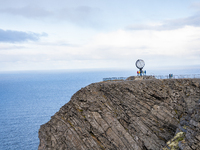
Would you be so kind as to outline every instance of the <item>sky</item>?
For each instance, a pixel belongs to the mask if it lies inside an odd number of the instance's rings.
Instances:
[[[0,0],[0,71],[35,70],[79,69],[135,69],[135,62],[139,59],[145,60],[145,67],[150,69],[157,68],[185,68],[189,67],[200,68],[200,0],[124,0],[122,1],[110,0],[24,0]]]

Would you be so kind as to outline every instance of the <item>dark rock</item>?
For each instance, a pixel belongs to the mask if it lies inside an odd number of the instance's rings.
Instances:
[[[38,149],[41,150],[67,149],[72,150],[81,150],[104,149],[109,150],[113,149],[124,150],[159,150],[169,146],[165,144],[179,132],[184,132],[183,137],[177,142],[180,150],[194,149],[196,150],[200,149],[200,111],[199,107],[200,91],[200,79],[168,79],[164,80],[150,79],[148,80],[132,80],[111,82],[95,83],[83,88],[73,95],[70,101],[66,104],[53,116],[49,122],[41,126],[39,133],[40,144]]]
[[[148,76],[144,75],[146,76],[131,76],[126,79],[127,80],[140,80],[153,79],[157,79],[153,76]]]

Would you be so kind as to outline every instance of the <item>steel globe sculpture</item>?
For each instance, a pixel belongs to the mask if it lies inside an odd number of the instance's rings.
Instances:
[[[145,65],[145,63],[142,59],[138,59],[135,64],[138,69],[139,69],[139,73],[138,73],[141,77],[143,72],[142,70]],[[146,75],[146,70],[145,73]]]
[[[135,64],[138,69],[143,69],[144,65],[145,67],[145,63],[142,59],[138,59]]]

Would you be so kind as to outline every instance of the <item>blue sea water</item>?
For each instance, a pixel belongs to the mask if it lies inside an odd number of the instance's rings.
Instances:
[[[62,71],[52,72],[48,72],[31,71],[27,72],[20,72],[0,73],[0,150],[36,150],[39,144],[38,131],[41,125],[49,121],[50,119],[60,108],[62,106],[68,102],[73,94],[81,88],[95,82],[100,82],[105,77],[119,76],[125,77],[129,76],[133,73],[130,71],[111,71],[69,72]]]
[[[84,71],[80,72],[54,71],[55,72],[47,71],[29,71],[25,72],[18,72],[0,73],[0,150],[36,150],[39,144],[38,131],[41,125],[49,121],[50,119],[60,108],[62,106],[68,102],[73,94],[80,89],[92,83],[102,81],[103,78],[108,77],[127,77],[132,75],[136,75],[136,71]],[[179,74],[183,74],[200,73],[200,70],[184,70],[180,71],[174,70],[175,73]],[[150,71],[155,75],[172,73],[164,69],[164,71]]]

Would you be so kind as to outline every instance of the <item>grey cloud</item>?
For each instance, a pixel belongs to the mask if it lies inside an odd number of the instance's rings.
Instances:
[[[20,7],[16,7],[0,8],[0,13],[1,13],[20,16],[25,17],[31,19],[42,19],[47,18],[51,20],[62,21],[66,21],[77,24],[77,25],[86,26],[97,26],[99,25],[98,16],[100,9],[87,6],[71,7],[66,7],[55,9],[46,9],[46,7],[42,7],[37,5],[26,5],[28,6]]]
[[[195,9],[200,10],[200,2],[194,2],[190,7],[193,9]]]
[[[126,29],[131,30],[173,30],[177,29],[182,28],[188,25],[190,26],[199,27],[200,25],[200,12],[196,13],[195,15],[185,18],[173,20],[168,20],[164,21],[161,25],[157,25],[153,26],[149,25],[133,25],[126,27]]]
[[[95,16],[98,16],[98,14],[100,11],[100,9],[96,8],[94,8],[86,6],[78,6],[80,7],[72,8],[64,8],[58,11],[55,16],[60,20],[65,21],[69,21],[76,24],[81,25],[94,25],[92,26],[99,24],[95,22],[98,22]]]
[[[59,11],[58,17],[61,18],[68,19],[72,21],[80,20],[84,20],[85,19],[89,16],[91,9],[92,8],[86,7],[80,7],[76,8],[65,8]]]
[[[22,42],[30,40],[31,41],[37,41],[39,40],[41,36],[47,36],[47,34],[45,33],[40,34],[31,32],[14,31],[12,30],[4,30],[0,29],[0,42],[7,42],[9,43]]]
[[[27,6],[19,8],[8,8],[0,9],[0,12],[3,13],[11,14],[13,15],[17,15],[29,18],[38,18],[45,17],[49,16],[53,14],[51,11],[46,10],[43,8],[39,6],[33,5],[34,6],[28,5],[30,6]]]

